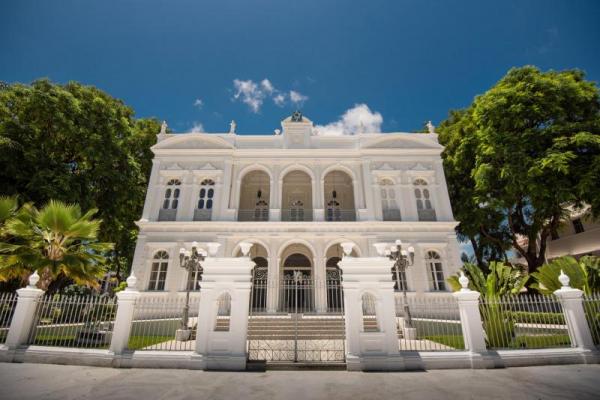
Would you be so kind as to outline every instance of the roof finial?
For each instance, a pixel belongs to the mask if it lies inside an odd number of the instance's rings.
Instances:
[[[230,127],[229,134],[234,134],[236,133],[236,129],[237,125],[235,121],[233,119],[230,123]]]
[[[431,134],[435,133],[435,127],[432,123],[431,121],[428,121],[426,125],[427,128],[429,133]]]
[[[166,121],[164,120],[163,119],[161,126],[161,128],[159,134],[163,135],[167,134],[167,128],[168,126]]]

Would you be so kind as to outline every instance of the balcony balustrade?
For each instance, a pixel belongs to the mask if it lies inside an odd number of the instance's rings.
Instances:
[[[176,219],[177,209],[162,209],[162,207],[159,211],[158,221],[175,221]]]
[[[281,221],[313,221],[313,209],[281,209]]]
[[[269,209],[239,209],[238,212],[238,221],[269,221]]]
[[[194,216],[193,220],[196,221],[210,221],[212,216],[212,210],[202,209],[195,209],[194,212]]]
[[[419,221],[436,221],[436,213],[434,209],[419,209],[418,212]]]
[[[333,210],[326,210],[325,219],[327,221],[333,222],[342,221],[356,221],[356,211],[352,209],[350,210],[338,209]]]
[[[384,209],[383,212],[383,220],[386,221],[401,221],[401,217],[400,210],[396,209]]]

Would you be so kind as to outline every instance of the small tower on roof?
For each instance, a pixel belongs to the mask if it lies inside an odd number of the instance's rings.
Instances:
[[[284,138],[284,143],[286,148],[306,148],[310,147],[310,139],[313,129],[313,122],[306,117],[299,111],[294,111],[291,116],[286,118],[281,122],[282,128],[282,134]]]

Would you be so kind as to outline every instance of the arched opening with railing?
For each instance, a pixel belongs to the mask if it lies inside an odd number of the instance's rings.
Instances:
[[[270,177],[266,172],[259,170],[254,170],[246,174],[241,181],[238,212],[238,221],[269,221],[270,194]]]
[[[356,221],[353,180],[345,171],[335,170],[328,173],[324,179],[324,195],[325,221]]]
[[[283,179],[282,184],[281,217],[282,221],[313,221],[312,212],[313,208],[312,199],[312,179],[305,171],[295,170],[286,174]]]

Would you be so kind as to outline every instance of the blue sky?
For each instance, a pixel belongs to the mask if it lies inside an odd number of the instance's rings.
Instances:
[[[194,127],[212,132],[227,132],[229,120],[236,119],[239,133],[270,133],[279,126],[279,121],[297,107],[326,131],[354,130],[358,119],[370,130],[407,131],[419,129],[427,119],[438,125],[450,109],[464,107],[493,84],[511,67],[533,64],[545,69],[579,68],[586,71],[590,80],[600,81],[600,1],[328,1],[245,1],[167,1],[147,0],[57,1],[1,0],[0,5],[0,81],[29,82],[43,76],[59,82],[74,80],[97,86],[135,108],[137,116],[165,118],[176,132],[188,131]]]

